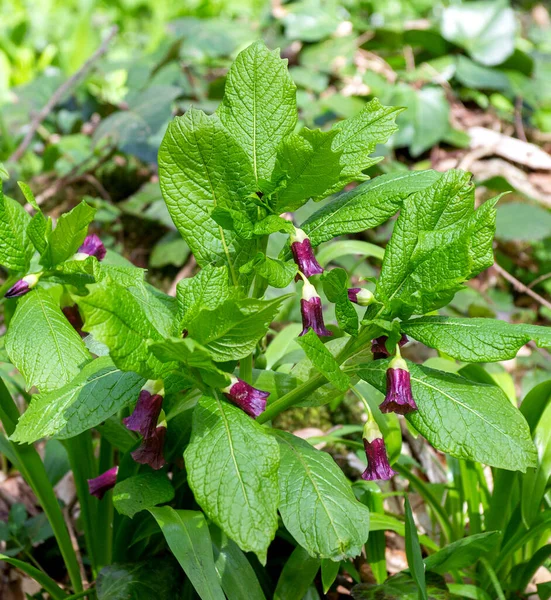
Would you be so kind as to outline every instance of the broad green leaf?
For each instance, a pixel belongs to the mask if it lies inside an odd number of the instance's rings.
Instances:
[[[549,328],[526,324],[512,324],[504,321],[486,318],[462,318],[435,316],[426,316],[402,323],[401,328],[404,333],[430,347],[435,348],[459,360],[472,363],[483,362],[493,362],[514,358],[522,346],[533,340],[541,347],[551,347],[551,332]]]
[[[29,222],[27,229],[27,234],[37,251],[41,254],[46,250],[50,233],[52,228],[52,219],[44,216],[38,204],[30,187],[26,183],[18,181],[18,184],[27,202],[35,209],[36,213]]]
[[[372,158],[368,157],[375,149],[377,145],[387,142],[390,136],[397,131],[395,121],[396,117],[403,109],[399,107],[391,107],[383,106],[377,99],[373,99],[364,106],[360,113],[336,124],[334,128],[338,131],[332,143],[332,150],[338,153],[342,152],[341,161],[343,168],[339,182],[326,191],[324,196],[340,191],[348,182],[367,179],[361,172],[380,161],[380,157]]]
[[[125,371],[134,371],[149,379],[160,378],[169,371],[173,365],[165,365],[149,352],[147,345],[149,341],[162,341],[170,332],[167,326],[171,316],[165,312],[166,305],[145,286],[123,286],[107,277],[98,283],[89,286],[89,295],[75,298],[85,320],[84,329],[109,348],[111,357],[116,366]]]
[[[33,252],[33,248],[27,233],[27,228],[31,220],[30,216],[20,204],[13,200],[4,196],[0,181],[0,264],[10,271],[19,272],[26,272],[29,267],[31,257]]]
[[[192,321],[185,324],[189,337],[197,341],[207,349],[214,361],[221,361],[236,360],[244,357],[251,353],[260,339],[265,335],[270,324],[277,314],[282,303],[289,296],[284,296],[267,301],[252,299],[247,299],[236,301],[230,299],[214,310],[201,310]]]
[[[326,132],[305,128],[300,133],[289,136],[283,141],[278,150],[277,160],[273,176],[277,178],[283,175],[287,178],[284,187],[277,193],[276,212],[295,211],[310,199],[321,200],[338,180],[343,169],[341,162],[342,150],[336,151],[332,150],[332,144],[338,132],[336,129]]]
[[[303,600],[320,567],[320,560],[309,555],[307,551],[298,545],[288,559],[283,568],[274,593],[274,600]]]
[[[499,387],[475,383],[460,376],[408,363],[411,374],[412,392],[419,410],[407,416],[417,431],[426,437],[436,448],[453,456],[487,464],[501,469],[525,471],[536,464],[536,453],[527,424],[521,413],[517,410]],[[366,381],[381,391],[385,391],[388,359],[365,365],[357,373]]]
[[[279,497],[277,473],[279,465],[279,449],[275,440],[258,424],[238,408],[220,400],[203,396],[194,411],[192,439],[184,454],[188,475],[188,481],[197,501],[209,518],[245,551],[252,551],[257,554],[261,562],[265,563],[267,549],[276,532],[278,524],[277,511]]]
[[[279,474],[280,495],[281,499],[279,509],[286,527],[296,540],[311,556],[336,560],[356,556],[360,553],[369,533],[369,511],[364,505],[357,501],[345,476],[330,455],[314,448],[307,442],[291,434],[277,430],[272,430],[279,443],[281,455],[281,462]]]
[[[164,557],[160,559],[149,559],[145,561],[136,563],[112,564],[103,568],[99,573],[96,584],[96,591],[98,600],[173,600],[179,596],[180,585],[178,567],[175,562]]]
[[[350,386],[350,380],[343,372],[331,353],[324,345],[314,331],[311,329],[303,336],[298,338],[297,342],[301,347],[316,369],[322,374],[341,391],[344,392],[348,390]]]
[[[229,282],[230,275],[227,266],[215,267],[209,265],[204,268],[198,273],[194,277],[183,279],[177,284],[177,291],[178,313],[181,320],[185,318],[186,321],[190,321],[200,310],[205,309],[214,310],[226,300],[231,297]]]
[[[140,511],[153,508],[159,504],[163,504],[171,501],[174,497],[174,489],[166,474],[160,471],[154,471],[150,470],[130,477],[119,482],[114,486],[112,499],[114,506],[119,514],[125,515],[131,518]]]
[[[312,245],[316,246],[337,236],[348,233],[357,233],[382,224],[398,211],[404,199],[415,192],[421,192],[441,178],[441,174],[434,171],[411,171],[411,172],[382,175],[351,190],[340,195],[309,217],[301,226],[310,238]]]
[[[405,543],[407,560],[410,573],[418,588],[419,592],[418,596],[420,600],[428,600],[426,583],[425,578],[425,565],[423,562],[417,531],[408,497],[406,494],[405,501]]]
[[[484,65],[491,66],[500,64],[513,53],[515,44],[515,35],[517,26],[513,9],[509,7],[507,0],[485,0],[487,1],[469,2],[459,5],[453,5],[443,9],[441,16],[441,33],[444,38],[466,49],[472,58]]]
[[[352,590],[352,597],[356,600],[419,600],[419,590],[415,581],[407,574],[402,572],[389,578],[381,585],[362,584],[355,586]],[[448,589],[445,580],[439,575],[432,573],[427,573],[426,581],[427,585],[427,600],[459,600],[460,596],[453,595]]]
[[[19,370],[25,379],[27,389],[35,386],[43,393],[61,388],[75,378],[84,364],[91,358],[80,336],[69,323],[56,302],[48,292],[41,288],[36,288],[20,299],[6,335],[6,349],[11,361]]]
[[[279,51],[269,51],[263,41],[257,41],[241,52],[236,58],[227,75],[224,98],[217,112],[224,126],[244,150],[253,168],[255,180],[269,180],[276,160],[276,152],[279,145],[294,129],[297,121],[296,96],[296,87],[292,81],[287,70],[287,61],[280,58]]]
[[[266,600],[256,575],[248,559],[235,543],[224,534],[218,527],[211,525],[210,530],[214,556],[215,568],[228,600],[241,600],[245,598],[249,600]]]
[[[203,514],[198,511],[178,510],[168,507],[151,508],[150,512],[156,520],[164,535],[171,551],[180,564],[198,594],[202,600],[226,600],[215,569],[212,547],[208,525]]]
[[[537,205],[533,205],[522,202],[513,202],[504,204],[498,208],[496,222],[496,237],[505,241],[512,241],[533,242],[547,238],[551,236],[551,215],[549,211]]]
[[[442,574],[469,567],[475,564],[479,558],[483,557],[496,547],[501,538],[501,532],[496,531],[492,531],[473,535],[460,539],[445,546],[440,550],[424,559],[426,570]]]
[[[333,241],[329,244],[324,245],[318,252],[316,257],[320,265],[324,266],[338,258],[349,255],[356,255],[366,257],[373,257],[382,260],[384,256],[384,249],[377,245],[359,240],[347,240]]]
[[[196,369],[203,380],[206,384],[216,388],[221,388],[226,387],[229,383],[229,374],[223,372],[214,364],[207,349],[190,338],[176,338],[172,337],[149,345],[149,349],[157,358],[163,362],[171,363],[175,361],[179,362],[185,365],[188,370]]]
[[[294,262],[290,261],[285,262],[265,256],[261,251],[250,261],[240,268],[240,272],[245,273],[255,273],[265,279],[269,285],[278,288],[285,288],[292,282],[297,273],[297,266]]]
[[[216,207],[212,213],[212,218],[224,229],[235,232],[242,239],[249,240],[278,232],[285,233],[294,233],[295,229],[291,222],[283,218],[276,215],[268,215],[257,222],[255,214],[229,208],[222,207]]]
[[[21,443],[32,443],[43,437],[70,438],[98,425],[138,398],[141,388],[146,380],[133,372],[123,372],[116,368],[109,357],[102,357],[88,363],[74,379],[59,389],[46,393],[34,395],[28,408],[19,420],[12,439]]]
[[[198,110],[190,109],[182,117],[178,117],[170,123],[159,150],[159,173],[162,192],[173,221],[192,251],[199,265],[204,267],[209,264],[228,265],[236,283],[238,267],[248,260],[251,252],[256,250],[256,242],[243,240],[233,232],[223,230],[210,216],[215,207],[229,207],[236,208],[242,204],[241,199],[255,191],[256,186],[251,166],[245,153],[224,128],[216,116],[208,116]]]
[[[47,267],[51,267],[60,263],[72,257],[76,252],[86,237],[88,226],[94,218],[96,210],[85,202],[83,201],[69,212],[61,215],[57,222],[56,226],[49,236],[48,244],[41,259],[41,264]]]
[[[327,593],[335,581],[340,569],[340,563],[333,561],[329,559],[321,559],[321,574],[323,590],[325,594]]]

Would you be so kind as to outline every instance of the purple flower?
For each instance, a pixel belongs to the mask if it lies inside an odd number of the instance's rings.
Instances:
[[[36,273],[25,276],[14,284],[5,294],[5,298],[14,298],[22,296],[29,292],[33,288],[35,287],[42,273]]]
[[[384,335],[372,340],[372,345],[371,350],[375,358],[385,358],[389,356],[389,352],[387,351],[385,343],[388,338]],[[409,341],[406,335],[402,334],[398,345],[401,347],[405,345]]]
[[[374,298],[373,294],[368,290],[364,288],[348,288],[348,299],[352,302],[357,304],[360,306],[369,306],[373,302]]]
[[[301,307],[303,330],[299,335],[301,336],[306,334],[311,327],[318,336],[331,336],[332,334],[325,326],[323,316],[321,300],[314,287],[305,279],[302,292]]]
[[[370,419],[365,425],[363,435],[363,442],[366,454],[367,462],[367,467],[361,476],[365,481],[384,480],[390,480],[396,473],[390,466],[388,461],[387,452],[381,432],[374,420]]]
[[[90,256],[95,256],[100,261],[106,256],[106,249],[100,238],[95,234],[90,234],[85,239],[78,251],[74,256],[74,260],[84,260]]]
[[[299,270],[307,277],[322,273],[323,269],[316,259],[311,244],[310,240],[305,233],[301,229],[295,228],[295,234],[290,236],[291,240],[291,249],[295,262],[298,266]]]
[[[101,500],[107,491],[111,489],[115,486],[119,467],[115,466],[95,478],[87,480],[90,494],[95,496]]]
[[[146,439],[151,437],[154,433],[157,426],[157,422],[161,411],[163,400],[163,396],[160,392],[152,394],[153,389],[149,390],[147,384],[140,392],[139,397],[133,412],[130,416],[123,419],[123,423],[129,430],[138,432]]]
[[[412,395],[411,388],[410,374],[406,363],[398,354],[390,363],[386,373],[387,380],[386,395],[384,401],[379,407],[382,413],[388,413],[393,412],[399,414],[404,415],[417,410],[418,408]]]
[[[266,408],[266,401],[270,393],[255,388],[244,381],[236,377],[231,377],[231,384],[222,390],[225,396],[249,415],[254,418],[258,417]]]
[[[137,462],[141,464],[147,464],[155,470],[161,469],[166,463],[163,454],[164,443],[166,434],[166,425],[164,424],[157,426],[152,435],[148,438],[144,438],[141,445],[136,450],[131,453],[132,458]]]

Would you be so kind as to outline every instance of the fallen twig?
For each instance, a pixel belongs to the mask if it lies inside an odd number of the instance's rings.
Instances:
[[[37,130],[48,115],[63,98],[67,92],[71,89],[85,76],[100,57],[104,55],[107,50],[110,43],[118,31],[118,27],[114,26],[95,53],[85,62],[79,70],[62,84],[54,93],[46,104],[34,117],[26,134],[20,144],[10,157],[8,161],[18,161],[23,155],[32,141]]]
[[[551,303],[517,279],[512,275],[504,269],[496,262],[494,262],[493,268],[502,276],[513,285],[514,288],[521,292],[526,294],[535,300],[540,304],[545,307],[551,310]]]

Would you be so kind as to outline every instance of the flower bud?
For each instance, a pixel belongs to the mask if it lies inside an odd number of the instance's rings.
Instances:
[[[382,413],[387,413],[393,412],[398,414],[405,415],[418,409],[412,394],[410,376],[406,361],[398,355],[392,359],[386,372],[387,383],[385,399],[379,407]]]
[[[384,441],[381,431],[374,420],[370,419],[364,427],[363,436],[363,442],[366,454],[367,462],[367,466],[361,477],[366,481],[385,480],[391,479],[396,473],[390,466]]]
[[[309,239],[305,232],[298,228],[295,228],[295,233],[290,235],[291,245],[291,249],[295,262],[298,266],[299,270],[307,277],[322,273],[323,269],[316,259]]]
[[[348,288],[348,297],[350,301],[359,305],[359,306],[366,307],[370,305],[374,300],[374,296],[372,292],[364,288]]]
[[[301,310],[303,329],[299,335],[301,336],[306,334],[311,327],[318,336],[331,336],[332,334],[325,326],[323,318],[321,299],[317,293],[315,287],[305,279],[302,291],[301,306]]]
[[[5,294],[5,298],[14,298],[22,296],[29,292],[33,288],[35,287],[43,273],[39,273],[30,274],[25,276],[14,284]]]
[[[146,464],[155,470],[161,469],[166,463],[163,455],[163,451],[166,433],[166,421],[165,421],[158,426],[157,426],[150,437],[144,438],[140,447],[131,453],[132,458],[137,462],[141,464]]]
[[[255,388],[239,378],[231,376],[231,384],[222,390],[226,397],[253,418],[257,417],[265,410],[267,398],[269,397],[270,393]]]
[[[152,437],[155,431],[162,406],[164,393],[163,382],[150,380],[146,384],[140,392],[139,397],[133,412],[130,416],[123,419],[123,423],[129,430],[138,432],[146,439]]]
[[[87,480],[90,494],[101,500],[107,491],[111,489],[115,486],[119,467],[115,466],[95,478]]]
[[[73,260],[84,260],[91,256],[95,256],[100,262],[106,256],[106,249],[100,238],[94,234],[90,234],[85,239],[83,243],[80,247],[77,253],[73,256]]]
[[[389,353],[387,349],[385,344],[388,337],[386,336],[381,336],[371,341],[372,345],[371,350],[373,354],[375,359],[385,358],[389,356]],[[405,345],[409,341],[406,335],[402,334],[400,340],[398,344],[400,348]]]

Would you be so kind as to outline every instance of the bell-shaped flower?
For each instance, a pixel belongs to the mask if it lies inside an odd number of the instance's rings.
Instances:
[[[123,423],[129,430],[138,432],[145,438],[150,438],[154,434],[162,407],[164,394],[163,381],[159,381],[150,380],[145,385],[140,392],[139,397],[133,412],[130,416],[123,419]]]
[[[166,421],[163,421],[160,425],[156,427],[151,436],[142,440],[142,444],[134,451],[131,454],[132,458],[137,462],[141,464],[146,464],[155,470],[161,469],[166,463],[163,453],[166,433]]]
[[[269,397],[270,393],[255,388],[239,378],[232,376],[230,384],[225,388],[222,391],[226,397],[253,418],[257,417],[265,410],[267,398]]]
[[[381,431],[374,420],[370,418],[364,427],[363,436],[363,442],[366,454],[367,462],[367,466],[361,477],[367,481],[384,480],[388,480],[397,474],[390,466],[384,441]]]
[[[317,293],[315,287],[305,279],[302,291],[301,306],[301,310],[303,329],[299,335],[301,336],[306,334],[311,327],[318,336],[331,336],[332,334],[325,326],[323,318],[321,299]]]
[[[88,483],[89,493],[101,500],[107,491],[111,489],[115,486],[119,467],[115,466],[95,478],[86,480]]]
[[[33,288],[36,286],[42,273],[38,273],[30,274],[25,276],[14,284],[5,294],[5,298],[14,298],[22,296],[29,292]]]
[[[387,383],[385,399],[379,407],[382,413],[387,413],[393,412],[401,415],[405,415],[418,409],[412,394],[410,374],[406,362],[400,355],[397,348],[397,354],[391,361],[387,369],[386,374]]]
[[[299,270],[307,277],[322,273],[323,269],[314,255],[310,240],[303,230],[295,227],[295,233],[290,235],[291,249],[295,262],[298,266]]]
[[[374,296],[372,292],[364,288],[348,288],[348,299],[352,302],[357,304],[363,307],[369,306],[374,300]]]
[[[371,350],[373,354],[375,359],[385,358],[390,355],[386,347],[387,336],[381,336],[371,341],[372,345]],[[406,335],[402,333],[399,343],[399,347],[403,346],[409,341]]]
[[[77,253],[73,256],[73,260],[84,260],[91,256],[95,256],[100,262],[106,256],[106,249],[100,238],[95,234],[90,234],[85,239],[83,243],[80,247]]]

